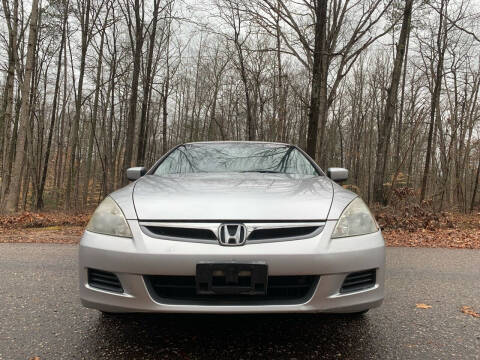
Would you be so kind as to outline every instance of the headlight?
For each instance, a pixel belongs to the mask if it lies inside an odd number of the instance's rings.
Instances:
[[[357,197],[347,206],[341,215],[333,231],[332,238],[337,238],[354,236],[367,234],[376,232],[378,229],[377,224],[367,206],[362,200],[361,198]]]
[[[122,211],[111,197],[106,197],[94,212],[86,228],[87,231],[108,235],[124,237],[132,237],[131,231],[126,221]]]

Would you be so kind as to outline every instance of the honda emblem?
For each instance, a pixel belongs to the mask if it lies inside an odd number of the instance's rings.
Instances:
[[[247,232],[245,225],[241,224],[222,224],[219,228],[219,237],[218,237],[220,245],[227,246],[239,246],[244,245],[246,240]]]

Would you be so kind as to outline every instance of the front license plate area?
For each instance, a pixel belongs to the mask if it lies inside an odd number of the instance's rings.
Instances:
[[[268,272],[268,266],[264,263],[241,263],[232,262],[228,263],[198,263],[196,266],[196,288],[197,294],[204,295],[265,295],[267,290]]]

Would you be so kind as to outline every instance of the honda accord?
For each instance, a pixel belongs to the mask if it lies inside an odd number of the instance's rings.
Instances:
[[[139,312],[212,313],[308,312],[360,314],[382,303],[384,295],[385,246],[381,231],[367,206],[358,195],[337,184],[348,179],[348,170],[341,168],[329,168],[325,174],[310,157],[297,147],[288,144],[256,142],[196,142],[177,146],[163,156],[147,171],[144,167],[129,168],[126,175],[131,183],[107,196],[94,212],[79,245],[80,298],[83,305],[106,313]]]

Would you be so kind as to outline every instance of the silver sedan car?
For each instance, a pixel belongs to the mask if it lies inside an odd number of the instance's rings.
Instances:
[[[140,167],[128,169],[127,177],[134,182],[108,196],[96,209],[80,242],[79,251],[80,297],[84,306],[108,313],[133,312],[218,313],[312,312],[333,313],[362,313],[381,304],[384,297],[385,246],[381,231],[365,203],[357,195],[336,184],[347,179],[347,169],[329,168],[326,174],[299,148],[288,144],[253,142],[198,142],[180,145],[168,152],[149,170]]]

